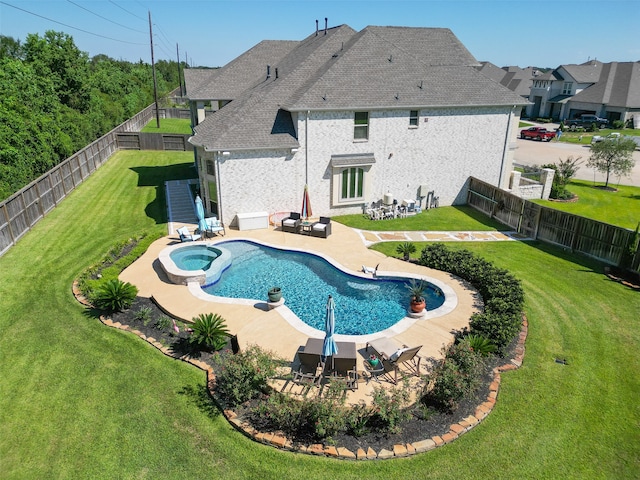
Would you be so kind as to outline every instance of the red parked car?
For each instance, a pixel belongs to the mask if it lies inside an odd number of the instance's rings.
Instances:
[[[550,131],[545,128],[541,127],[531,127],[520,131],[520,137],[523,139],[536,139],[542,141],[551,141],[556,135],[555,131]]]

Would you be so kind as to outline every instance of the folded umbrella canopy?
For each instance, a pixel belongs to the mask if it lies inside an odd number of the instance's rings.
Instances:
[[[322,354],[325,357],[331,357],[338,353],[337,345],[333,337],[335,328],[335,316],[334,312],[335,308],[335,303],[331,295],[329,295],[326,307],[325,334],[325,338],[323,343]]]
[[[198,227],[202,235],[208,228],[207,224],[205,220],[205,214],[203,205],[202,200],[198,194],[195,199],[195,206],[196,214],[198,222]]]
[[[310,202],[309,198],[308,185],[305,185],[302,205],[301,212],[301,217],[305,219],[306,220],[308,220],[311,215],[312,217],[312,211]]]

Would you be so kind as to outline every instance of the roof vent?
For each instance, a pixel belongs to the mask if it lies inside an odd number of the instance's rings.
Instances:
[[[328,24],[328,20],[326,16],[325,18],[325,24],[324,35],[328,34],[327,33]]]
[[[318,21],[316,18],[316,34],[314,35],[318,36]]]
[[[266,77],[268,80],[271,76],[270,69],[270,65],[267,65],[267,73]]]
[[[393,57],[391,54],[388,59],[389,62],[392,62],[393,61]]]
[[[421,80],[419,85],[418,88],[422,89],[423,87],[423,81]]]
[[[275,71],[275,78],[277,79],[279,78],[278,69],[276,66]]]

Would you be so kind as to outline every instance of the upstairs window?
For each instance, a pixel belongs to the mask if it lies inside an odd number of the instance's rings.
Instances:
[[[573,83],[571,82],[565,82],[564,81],[562,94],[565,95],[570,95],[572,90],[572,87]]]
[[[410,111],[409,120],[409,126],[412,127],[417,127],[419,123],[419,121],[418,110],[412,110]]]
[[[368,140],[369,112],[355,112],[354,121],[354,140]]]

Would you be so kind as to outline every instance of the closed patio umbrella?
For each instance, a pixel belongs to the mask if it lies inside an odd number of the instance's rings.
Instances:
[[[207,224],[205,220],[205,215],[202,200],[198,194],[195,200],[195,204],[196,214],[198,221],[198,227],[202,235],[207,229]]]
[[[305,185],[302,205],[301,212],[301,217],[302,217],[306,220],[308,220],[311,215],[312,217],[312,211],[310,202],[309,198],[308,185]]]
[[[323,343],[322,354],[325,357],[331,357],[338,353],[337,345],[333,337],[335,328],[335,316],[334,312],[335,308],[335,303],[331,295],[329,295],[326,307],[325,334],[325,338]]]

